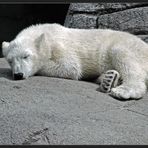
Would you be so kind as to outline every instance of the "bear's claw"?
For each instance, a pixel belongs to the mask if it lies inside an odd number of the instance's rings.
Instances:
[[[113,88],[117,86],[119,81],[120,75],[117,71],[113,70],[109,70],[107,71],[103,74],[101,76],[99,82],[100,80],[100,84],[99,91],[106,93],[108,93],[112,90],[110,89]]]

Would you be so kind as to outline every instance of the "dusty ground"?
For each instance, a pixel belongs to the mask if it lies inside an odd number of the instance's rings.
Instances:
[[[101,93],[95,90],[99,87],[95,84],[87,82],[77,81],[37,76],[32,77],[26,80],[14,81],[11,78],[11,72],[9,66],[2,57],[0,60],[0,144],[59,144],[57,145],[70,144],[120,144],[148,144],[148,94],[143,99],[136,101],[133,100],[124,102],[116,100],[106,94]]]

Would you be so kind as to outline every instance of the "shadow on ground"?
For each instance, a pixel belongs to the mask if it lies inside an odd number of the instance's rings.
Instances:
[[[10,68],[0,68],[0,78],[3,77],[1,78],[5,78],[11,80],[12,80],[12,74]]]

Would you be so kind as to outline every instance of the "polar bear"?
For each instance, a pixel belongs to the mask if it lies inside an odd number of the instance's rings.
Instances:
[[[110,95],[117,98],[122,99],[137,99],[141,98],[145,94],[147,90],[148,68],[148,46],[146,43],[136,36],[126,32],[117,31],[109,29],[81,29],[67,28],[59,24],[54,23],[52,24],[41,24],[33,25],[23,30],[17,35],[15,39],[10,42],[3,41],[2,48],[3,54],[6,59],[11,67],[14,79],[25,79],[35,74],[47,76],[78,80],[89,78],[95,78],[99,80],[101,75],[105,74],[103,78],[103,83],[105,79],[107,83],[105,87],[109,84],[115,75],[119,73],[122,83],[110,88]],[[104,74],[109,70],[112,70],[111,76],[104,78],[110,73]]]

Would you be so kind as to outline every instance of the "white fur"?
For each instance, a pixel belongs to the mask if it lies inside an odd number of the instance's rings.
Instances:
[[[143,41],[139,38],[135,36],[125,32],[109,30],[110,29],[72,29],[64,27],[58,24],[42,24],[29,27],[25,29],[17,35],[15,39],[9,43],[7,42],[3,42],[2,47],[4,56],[10,64],[14,74],[20,72],[24,74],[24,78],[27,78],[32,75],[36,74],[55,77],[67,78],[77,80],[83,78],[87,78],[99,76],[106,71],[111,69],[115,70],[119,72],[123,80],[123,84],[111,89],[111,95],[118,98],[122,98],[126,99],[133,98],[139,98],[143,96],[146,92],[146,83],[148,76],[148,45]]]

